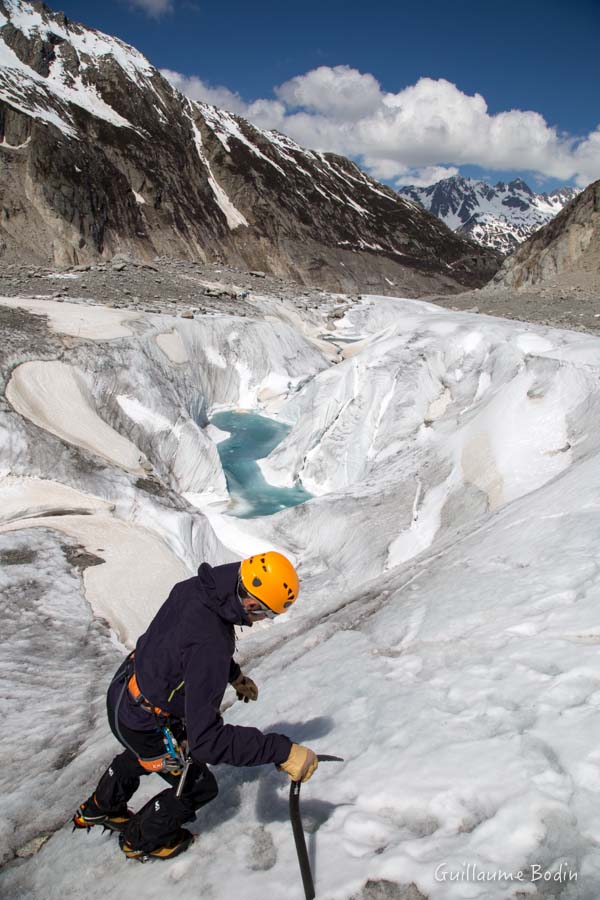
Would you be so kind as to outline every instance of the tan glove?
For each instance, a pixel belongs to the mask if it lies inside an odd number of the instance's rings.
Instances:
[[[317,756],[311,749],[293,742],[290,754],[287,760],[279,765],[279,768],[287,773],[292,781],[300,781],[304,782],[308,781],[317,768],[318,764]]]
[[[247,703],[251,700],[256,701],[258,698],[258,687],[252,679],[242,673],[232,683],[232,687],[235,689],[238,700],[242,700]]]

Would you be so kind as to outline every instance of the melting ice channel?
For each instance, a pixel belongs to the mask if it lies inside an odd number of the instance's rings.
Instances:
[[[234,411],[224,411],[213,415],[210,422],[221,430],[229,433],[229,437],[217,445],[229,492],[232,502],[230,513],[240,518],[248,518],[270,515],[284,508],[301,504],[312,497],[299,483],[290,488],[270,485],[264,478],[256,460],[266,457],[288,434],[290,426],[253,413]]]

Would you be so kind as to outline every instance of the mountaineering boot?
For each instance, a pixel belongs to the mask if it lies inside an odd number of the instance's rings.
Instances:
[[[92,826],[100,824],[110,831],[121,831],[129,821],[133,814],[124,803],[116,809],[110,810],[104,810],[99,807],[93,794],[89,799],[82,803],[73,817],[73,831],[77,828],[85,828],[89,831]]]
[[[180,828],[176,834],[163,845],[152,850],[137,850],[128,844],[127,840],[123,834],[119,834],[119,844],[120,848],[129,859],[134,859],[142,863],[153,859],[165,860],[173,858],[186,850],[194,842],[194,835],[186,829]]]

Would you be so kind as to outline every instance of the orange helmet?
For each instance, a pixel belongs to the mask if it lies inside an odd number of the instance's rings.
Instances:
[[[242,561],[240,568],[240,580],[248,594],[261,602],[276,614],[280,614],[286,611],[296,600],[299,592],[299,581],[297,573],[294,567],[286,557],[276,551],[269,551],[264,553],[254,555]]]

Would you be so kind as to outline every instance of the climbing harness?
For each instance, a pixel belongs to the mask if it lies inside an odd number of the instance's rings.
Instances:
[[[144,696],[139,688],[134,668],[135,651],[128,656],[120,670],[116,674],[112,682],[123,682],[114,710],[114,719],[115,729],[121,742],[137,759],[139,764],[148,772],[178,776],[182,776],[178,789],[178,797],[183,789],[183,774],[187,775],[190,763],[187,748],[182,746],[175,737],[168,723],[170,717],[169,713],[154,705]],[[119,725],[119,710],[126,690],[128,690],[135,704],[152,714],[155,718],[157,728],[162,734],[166,752],[157,757],[148,758],[140,757],[125,739]],[[169,701],[183,685],[183,681],[169,694]]]

